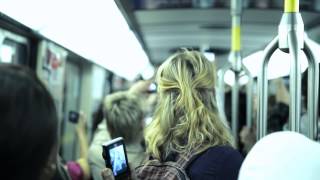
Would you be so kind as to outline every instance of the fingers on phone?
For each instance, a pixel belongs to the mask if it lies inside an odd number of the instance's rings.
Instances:
[[[114,180],[114,177],[111,169],[107,168],[106,168],[102,170],[101,174],[103,178],[103,180]]]

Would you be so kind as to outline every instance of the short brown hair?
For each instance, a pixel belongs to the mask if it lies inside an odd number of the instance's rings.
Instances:
[[[114,138],[119,137],[123,137],[126,143],[130,143],[135,139],[137,134],[142,133],[142,127],[143,113],[140,101],[138,99],[136,96],[126,91],[117,92],[107,96],[104,101],[104,115],[106,119],[108,129],[111,137]]]

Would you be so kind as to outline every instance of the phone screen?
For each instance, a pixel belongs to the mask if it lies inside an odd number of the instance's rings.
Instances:
[[[125,146],[122,138],[117,138],[115,139],[110,141],[105,144],[103,144],[103,156],[105,160],[106,167],[111,168],[115,177],[120,176],[121,176],[128,173],[129,171],[128,163],[126,153]]]
[[[68,117],[70,122],[75,123],[77,123],[79,118],[79,113],[75,111],[69,111],[69,117]]]

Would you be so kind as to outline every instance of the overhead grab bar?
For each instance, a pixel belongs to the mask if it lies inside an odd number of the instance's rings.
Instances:
[[[284,5],[284,12],[281,19],[278,30],[278,36],[265,48],[263,61],[261,65],[261,71],[258,79],[259,89],[259,99],[258,118],[259,116],[257,139],[260,139],[267,134],[267,106],[268,98],[267,66],[271,56],[278,48],[285,52],[289,52],[292,60],[290,68],[290,94],[289,127],[291,131],[299,132],[300,130],[301,97],[301,79],[300,58],[301,48],[307,56],[309,65],[308,74],[308,120],[310,123],[308,136],[312,139],[315,139],[317,128],[316,129],[318,98],[318,92],[316,92],[319,86],[318,82],[319,80],[319,72],[313,51],[310,47],[309,41],[307,36],[304,37],[304,27],[302,18],[299,12],[299,0],[285,0]]]

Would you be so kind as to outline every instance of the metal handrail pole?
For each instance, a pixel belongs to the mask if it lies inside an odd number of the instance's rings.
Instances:
[[[268,64],[271,56],[275,51],[278,47],[278,36],[277,36],[268,44],[264,51],[264,54],[263,59],[260,70],[260,73],[258,77],[258,103],[259,101],[258,107],[257,118],[258,116],[257,123],[257,127],[258,131],[257,136],[257,140],[258,140],[265,136],[267,132],[267,113],[268,93],[268,83],[267,76]]]
[[[232,87],[232,107],[231,111],[232,115],[231,117],[232,129],[232,133],[234,137],[235,141],[236,146],[237,145],[238,139],[238,129],[239,124],[238,120],[239,108],[239,83],[240,75],[239,77],[240,72],[234,71],[235,78],[234,80],[234,84]]]
[[[288,35],[289,52],[292,59],[290,67],[290,99],[289,120],[289,127],[291,131],[300,132],[300,126],[301,100],[301,72],[300,59],[299,57],[300,53],[300,49],[298,46],[297,33],[294,31],[290,31]]]
[[[304,46],[304,24],[300,13],[299,12],[299,0],[284,0],[284,12],[281,19],[278,29],[279,43],[279,49],[285,52],[289,52],[291,57],[290,74],[290,96],[289,119],[289,129],[292,131],[300,132],[300,124],[301,102],[301,77],[300,56],[301,50]]]
[[[304,51],[307,57],[309,65],[308,70],[308,93],[307,102],[308,102],[307,106],[307,110],[309,126],[308,136],[311,140],[312,139],[316,140],[316,136],[318,132],[317,122],[318,120],[317,112],[318,108],[318,99],[319,91],[318,92],[319,86],[319,69],[318,64],[315,57],[316,57],[314,52],[312,51],[310,43],[308,38],[305,38],[304,47],[303,51]]]
[[[250,128],[252,127],[252,123],[253,119],[252,117],[253,107],[253,78],[251,74],[247,68],[243,65],[243,69],[247,76],[248,76],[249,80],[246,87],[246,126]]]

